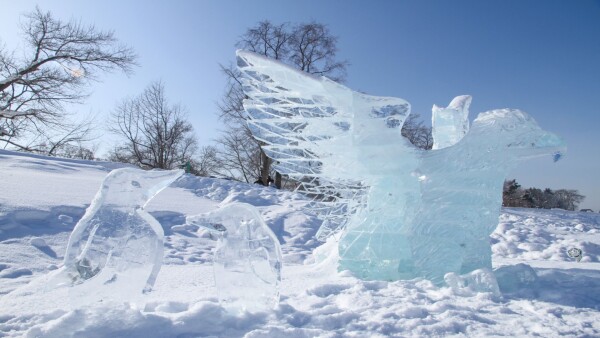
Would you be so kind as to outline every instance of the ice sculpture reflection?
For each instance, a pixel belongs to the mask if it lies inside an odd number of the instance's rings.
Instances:
[[[279,287],[281,280],[281,266],[282,256],[279,241],[269,227],[265,224],[256,208],[251,205],[243,203],[233,203],[222,205],[219,209],[206,214],[188,217],[187,224],[193,224],[217,233],[219,237],[214,255],[213,267],[218,296],[221,303],[227,307],[241,310],[256,311],[266,310],[274,307],[279,302]]]
[[[73,286],[71,293],[74,303],[79,298],[88,300],[93,299],[105,301],[109,299],[127,301],[147,290],[152,286],[161,267],[163,256],[163,230],[158,221],[144,210],[144,206],[158,193],[183,174],[184,170],[162,171],[147,171],[131,168],[124,168],[111,171],[104,180],[100,189],[81,220],[77,223],[69,239],[64,261],[64,268],[59,275]]]
[[[518,110],[502,109],[481,113],[469,127],[468,113],[471,97],[466,95],[457,97],[445,108],[434,106],[432,119],[434,143],[433,150],[427,151],[415,148],[401,134],[401,128],[410,111],[409,103],[399,98],[377,97],[355,92],[324,77],[315,77],[247,51],[237,51],[238,67],[243,76],[243,89],[248,98],[244,103],[253,137],[266,144],[263,148],[267,155],[276,161],[276,170],[301,182],[299,190],[316,197],[331,210],[320,232],[323,237],[343,230],[338,247],[340,255],[339,269],[346,269],[363,278],[390,280],[425,277],[439,284],[447,272],[464,274],[479,268],[491,268],[491,252],[489,236],[496,227],[501,206],[503,181],[509,172],[520,160],[543,155],[553,155],[556,161],[565,149],[564,142],[553,134],[542,130],[530,116]]]

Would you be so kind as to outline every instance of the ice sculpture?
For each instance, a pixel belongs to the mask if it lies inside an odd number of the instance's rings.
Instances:
[[[401,134],[401,128],[410,111],[410,105],[402,99],[370,96],[355,92],[324,77],[315,77],[247,51],[237,51],[238,67],[243,76],[243,89],[248,98],[244,103],[249,127],[255,138],[264,143],[263,151],[276,162],[276,170],[301,182],[299,190],[330,204],[333,222],[325,221],[320,233],[326,236],[343,229],[338,248],[340,256],[339,269],[348,269],[361,278],[391,280],[424,277],[440,284],[445,273],[452,272],[462,275],[476,269],[491,268],[491,252],[489,236],[497,224],[502,198],[503,181],[511,169],[522,159],[550,154],[557,160],[565,149],[563,141],[553,134],[542,130],[530,116],[518,110],[503,109],[480,113],[469,129],[468,110],[472,98],[466,95],[455,98],[447,108],[433,107],[434,150],[426,151],[413,147]],[[350,220],[346,223],[339,220],[342,213]]]
[[[498,283],[494,274],[491,270],[484,268],[475,270],[463,275],[458,275],[453,272],[447,273],[444,277],[446,284],[452,289],[455,294],[463,296],[471,296],[476,293],[483,292],[489,292],[498,298],[502,295],[499,288]]]
[[[459,142],[469,131],[468,109],[472,100],[469,95],[464,95],[456,97],[452,100],[448,107],[442,108],[434,105],[432,109],[432,134],[434,141],[432,149],[442,149],[453,145]]]
[[[98,301],[113,300],[125,301],[151,288],[161,267],[163,255],[163,230],[159,222],[144,210],[144,206],[158,193],[183,174],[184,170],[162,171],[147,171],[131,168],[115,169],[107,175],[94,199],[84,215],[76,225],[70,236],[64,260],[63,271],[59,274],[69,285],[73,285],[71,296],[76,303],[79,298],[89,300],[93,298]]]
[[[274,307],[279,301],[279,287],[281,280],[281,269],[282,255],[278,239],[268,226],[264,222],[256,208],[251,205],[243,203],[233,203],[223,205],[215,211],[201,215],[188,217],[186,223],[200,226],[220,235],[215,249],[213,267],[218,296],[220,301],[224,306],[241,310],[256,311],[267,310]]]

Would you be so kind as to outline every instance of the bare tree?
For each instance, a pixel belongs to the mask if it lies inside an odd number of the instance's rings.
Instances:
[[[65,105],[72,103],[80,103],[87,96],[86,89],[99,73],[115,70],[129,72],[135,63],[135,56],[131,48],[118,43],[112,32],[100,31],[93,26],[86,26],[76,21],[64,22],[37,8],[33,12],[26,15],[22,28],[25,39],[25,50],[18,52],[24,57],[16,57],[17,53],[0,48],[0,143],[17,149],[29,151],[43,151],[43,146],[52,143],[57,147],[87,138],[90,128],[90,123],[72,123],[66,121]]]
[[[204,146],[200,149],[199,154],[196,159],[192,162],[193,168],[193,174],[206,177],[211,176],[218,174],[219,162],[217,150],[214,146]]]
[[[152,168],[171,169],[187,161],[191,161],[193,156],[197,149],[197,142],[194,136],[192,124],[187,121],[183,108],[179,105],[171,105],[167,100],[163,84],[159,82],[153,82],[137,97],[125,99],[116,107],[111,116],[110,130],[120,136],[125,141],[112,151],[110,159],[116,159],[135,164],[144,168]]]
[[[433,144],[432,127],[426,127],[420,119],[420,114],[410,114],[401,129],[401,134],[405,137],[415,146],[422,149],[428,150],[432,148]]]
[[[337,46],[337,37],[333,36],[325,25],[314,22],[300,24],[293,26],[287,23],[276,25],[266,20],[250,28],[241,36],[236,46],[283,62],[293,67],[312,74],[323,75],[341,82],[345,77],[346,61],[336,61]],[[221,165],[222,171],[220,175],[251,182],[258,178],[262,181],[264,185],[268,185],[270,176],[275,174],[275,183],[277,187],[281,187],[281,175],[272,171],[271,166],[272,162],[261,149],[262,144],[254,139],[248,129],[242,103],[245,97],[241,84],[241,74],[234,65],[225,66],[221,65],[221,70],[228,80],[224,96],[219,105],[219,116],[225,124],[226,128],[221,137],[216,140],[219,147],[219,156],[226,165]]]
[[[345,75],[346,61],[337,61],[335,58],[337,51],[337,37],[331,35],[327,26],[313,21],[309,23],[297,25],[292,31],[288,43],[290,51],[289,62],[301,70],[311,74],[326,76],[335,81],[340,82],[344,81]]]
[[[291,34],[288,22],[279,25],[275,25],[266,19],[265,21],[260,22],[254,27],[248,29],[245,34],[242,35],[236,45],[238,47],[278,60],[286,59],[288,57],[290,50],[290,40]]]
[[[579,205],[586,197],[580,194],[579,194],[578,190],[568,189],[560,189],[555,191],[554,190],[554,195],[557,201],[557,207],[562,209],[575,211]]]
[[[263,156],[261,156],[261,151],[256,142],[249,134],[249,131],[245,128],[228,128],[230,129],[219,138],[220,152],[218,156],[219,160],[219,175],[241,181],[250,182],[254,182],[257,177],[261,177],[261,172]]]
[[[95,160],[96,158],[97,145],[89,147],[81,143],[77,143],[73,144],[67,144],[55,150],[55,155],[59,157],[76,159],[91,160]]]

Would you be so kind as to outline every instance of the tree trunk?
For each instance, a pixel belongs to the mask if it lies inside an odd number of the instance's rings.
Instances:
[[[261,179],[263,183],[264,186],[269,186],[269,174],[271,161],[261,149],[262,164],[261,173]]]
[[[281,189],[282,183],[282,175],[278,172],[276,172],[275,181],[275,185],[277,189]]]

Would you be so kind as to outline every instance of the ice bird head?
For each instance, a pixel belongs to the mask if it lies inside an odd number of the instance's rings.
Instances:
[[[135,168],[122,168],[113,171],[105,178],[101,190],[103,194],[104,202],[106,204],[122,206],[137,206],[142,207],[158,193],[184,174],[184,170],[157,170],[145,171]]]
[[[533,118],[523,111],[512,109],[499,109],[479,114],[473,123],[471,133],[475,135],[479,134],[478,141],[485,143],[486,148],[490,151],[505,151],[519,159],[524,159],[542,156],[552,153],[555,161],[562,156],[566,150],[566,144],[563,139],[552,133],[544,130],[537,124]]]

